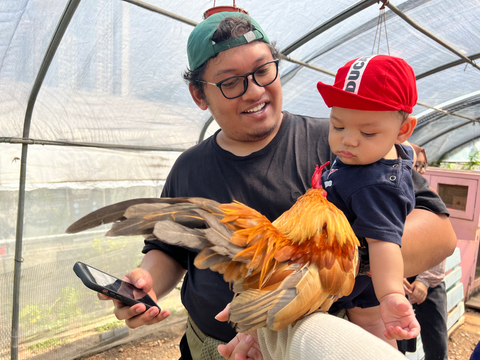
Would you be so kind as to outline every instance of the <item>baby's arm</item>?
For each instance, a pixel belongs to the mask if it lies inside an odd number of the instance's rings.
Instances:
[[[411,305],[405,296],[403,285],[403,261],[400,248],[397,244],[384,241],[380,241],[367,238],[369,249],[370,266],[375,293],[380,303],[381,316],[386,329],[383,334],[389,339],[395,339],[397,340],[415,338],[420,333],[420,326],[416,318]]]

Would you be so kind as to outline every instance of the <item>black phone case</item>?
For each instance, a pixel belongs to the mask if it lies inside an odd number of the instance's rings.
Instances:
[[[100,285],[95,282],[93,277],[90,273],[88,269],[87,265],[81,262],[76,262],[73,268],[76,275],[81,279],[85,286],[90,289],[111,297],[116,299],[127,305],[132,306],[138,303],[142,303],[146,305],[147,310],[153,306],[140,300],[131,299],[112,290]],[[146,296],[152,304],[156,304],[151,297],[147,293]],[[105,273],[105,272],[88,265],[98,271]],[[123,281],[109,274],[108,275],[121,281]],[[159,305],[154,305],[160,309]],[[134,287],[131,283],[130,285]]]

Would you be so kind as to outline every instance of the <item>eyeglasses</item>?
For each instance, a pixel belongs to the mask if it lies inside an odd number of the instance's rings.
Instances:
[[[278,65],[279,59],[278,59],[267,62],[254,70],[243,75],[232,76],[217,83],[212,83],[201,80],[197,80],[203,83],[217,86],[221,91],[224,97],[228,99],[233,99],[242,96],[247,90],[249,81],[248,78],[251,74],[256,85],[263,87],[267,86],[274,82],[278,75]]]
[[[423,171],[421,170],[426,170],[428,165],[426,164],[428,163],[416,163],[414,166],[415,170],[418,172]]]

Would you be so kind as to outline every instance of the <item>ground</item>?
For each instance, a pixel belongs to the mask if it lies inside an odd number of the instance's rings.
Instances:
[[[87,357],[83,357],[77,360],[171,360],[178,359],[180,355],[178,345],[185,328],[185,323],[181,322],[130,342],[117,346],[105,351]],[[462,319],[454,327],[449,339],[449,360],[470,360],[470,356],[477,343],[480,341],[480,312],[476,310],[467,309]]]
[[[470,360],[470,356],[478,342],[480,341],[480,312],[477,310],[467,309],[463,317],[464,321],[462,324],[462,319],[459,321],[458,326],[450,335],[449,340],[449,360]],[[471,359],[475,360],[479,359]]]
[[[185,330],[185,320],[151,333],[147,335],[120,345],[115,346],[109,349],[96,354],[79,358],[76,360],[174,360],[179,359],[180,353],[178,344]]]

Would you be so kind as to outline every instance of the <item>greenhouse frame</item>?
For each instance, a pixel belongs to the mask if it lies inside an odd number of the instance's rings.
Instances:
[[[88,212],[118,201],[139,197],[159,197],[167,175],[179,154],[213,134],[219,129],[210,112],[199,109],[193,101],[182,75],[188,66],[186,44],[191,30],[200,22],[205,11],[213,6],[232,5],[232,1],[102,0],[2,0],[0,4],[0,282],[0,359],[72,359],[102,346],[97,336],[81,347],[72,340],[101,323],[113,322],[112,306],[96,300],[96,295],[84,287],[72,271],[73,264],[80,260],[121,277],[141,262],[143,238],[105,238],[106,227],[78,234],[65,234],[66,228]],[[392,1],[350,0],[327,1],[237,0],[235,5],[244,9],[262,26],[281,54],[279,73],[283,90],[283,109],[291,113],[328,118],[330,112],[316,89],[317,81],[333,84],[335,72],[349,60],[362,56],[380,53],[404,58],[415,71],[419,98],[412,114],[419,120],[410,142],[425,148],[430,166],[478,171],[480,161],[480,67],[476,62],[480,57],[480,0],[396,0]],[[159,305],[181,312],[178,291]]]

